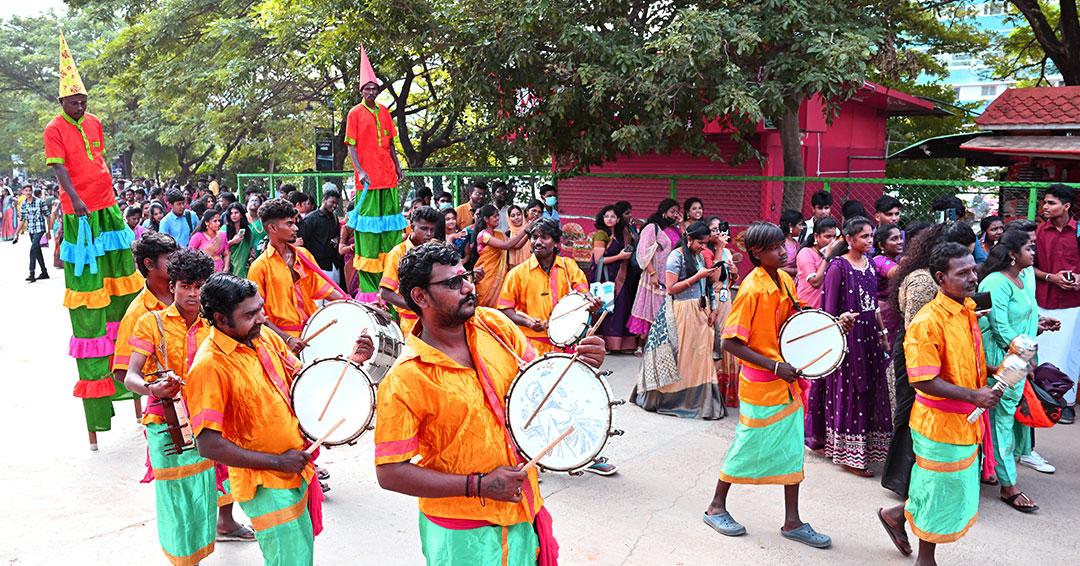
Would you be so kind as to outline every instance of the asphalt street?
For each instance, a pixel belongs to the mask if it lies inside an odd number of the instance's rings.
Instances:
[[[617,409],[617,425],[626,435],[612,439],[603,454],[620,468],[616,476],[544,474],[541,490],[551,511],[564,565],[795,565],[913,564],[914,559],[899,556],[874,515],[877,509],[899,501],[874,479],[858,478],[807,452],[806,479],[801,488],[801,517],[834,539],[831,549],[818,550],[781,538],[782,488],[735,486],[730,494],[729,509],[748,529],[748,535],[729,539],[709,529],[700,518],[712,495],[720,464],[733,438],[738,413],[714,422],[659,416],[627,404]],[[131,565],[168,564],[158,547],[153,485],[141,483],[147,448],[130,402],[116,404],[112,430],[98,434],[100,451],[90,452],[80,401],[71,395],[76,378],[74,361],[66,355],[70,330],[67,311],[62,308],[63,274],[53,269],[51,280],[25,283],[29,238],[0,244],[0,371],[4,392],[0,399],[0,465],[4,510],[0,517],[0,560],[4,564],[33,565],[72,564]],[[1075,559],[1078,550],[1076,513],[1080,506],[1080,424],[1039,431],[1036,449],[1059,469],[1050,476],[1020,467],[1020,485],[1043,509],[1025,516],[998,500],[997,488],[982,486],[979,520],[965,539],[938,549],[939,564],[1063,564]],[[416,500],[380,489],[374,476],[372,435],[368,433],[357,445],[325,451],[320,463],[332,472],[331,491],[325,506],[325,532],[316,539],[316,564],[421,565]],[[635,380],[639,358],[615,354],[606,363],[613,393],[626,400]],[[221,543],[204,564],[260,564],[261,556],[255,543]]]

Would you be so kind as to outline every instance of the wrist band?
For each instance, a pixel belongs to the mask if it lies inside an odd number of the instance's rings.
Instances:
[[[774,372],[773,370],[774,376],[776,373],[777,375],[779,362],[778,361],[774,361]]]
[[[1047,282],[1051,281],[1050,280],[1050,273],[1046,273],[1044,277],[1044,281]]]

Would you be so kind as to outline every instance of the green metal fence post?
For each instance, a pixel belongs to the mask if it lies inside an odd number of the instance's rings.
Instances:
[[[831,194],[831,183],[828,181],[823,181],[823,190],[826,192],[830,192]]]
[[[677,178],[673,177],[670,180],[670,188],[669,193],[671,199],[677,199]]]
[[[460,197],[461,179],[460,175],[454,174],[452,178],[453,196],[452,194],[454,206],[456,207],[460,205]]]
[[[1028,206],[1027,219],[1033,221],[1036,214],[1038,195],[1038,190],[1036,186],[1032,186],[1029,191]]]

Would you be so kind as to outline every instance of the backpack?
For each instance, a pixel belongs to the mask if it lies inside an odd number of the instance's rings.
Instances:
[[[1062,411],[1066,405],[1064,398],[1064,392],[1071,388],[1073,382],[1053,364],[1042,364],[1035,369],[1035,378],[1026,380],[1023,395],[1017,407],[1015,415],[1016,420],[1028,426],[1035,428],[1041,428],[1052,427],[1059,421]]]

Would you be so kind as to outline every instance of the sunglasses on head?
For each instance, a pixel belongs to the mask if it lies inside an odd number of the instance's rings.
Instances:
[[[470,283],[474,283],[474,271],[472,270],[450,277],[446,279],[429,283],[428,286],[437,285],[446,285],[451,290],[460,290],[464,281],[468,280]]]

